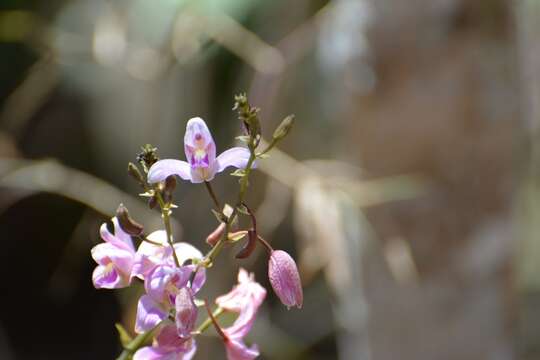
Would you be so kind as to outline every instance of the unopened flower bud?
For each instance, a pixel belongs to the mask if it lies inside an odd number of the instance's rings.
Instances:
[[[176,187],[176,179],[174,175],[173,175],[166,177],[165,183],[163,189],[163,196],[166,203],[171,202],[173,197],[173,193]]]
[[[289,254],[281,250],[276,250],[271,252],[271,255],[269,259],[268,272],[270,282],[274,291],[284,305],[288,308],[295,306],[301,309],[303,302],[303,294],[301,282],[297,267],[295,262]]]
[[[141,173],[135,164],[134,164],[130,162],[128,164],[128,174],[137,181],[140,185],[144,187],[145,185],[145,181]]]
[[[148,201],[148,205],[150,209],[154,209],[157,206],[158,202],[156,197],[155,196],[151,196],[153,197],[150,197]]]
[[[283,139],[290,131],[291,130],[294,123],[294,115],[290,115],[283,119],[283,120],[276,129],[273,134],[273,139],[277,141]]]
[[[176,179],[174,175],[173,175],[166,177],[164,191],[166,192],[170,192],[170,193],[174,192],[174,191],[176,187]]]
[[[186,287],[182,287],[179,291],[175,299],[175,308],[176,312],[175,317],[175,321],[177,329],[178,336],[184,339],[189,338],[194,327],[197,317],[197,308],[194,302],[192,294],[190,289]]]
[[[225,232],[226,225],[223,221],[212,233],[207,236],[206,241],[209,245],[214,246],[219,240],[223,235],[224,230]]]
[[[120,204],[116,212],[116,216],[118,220],[119,224],[123,231],[127,233],[132,236],[136,236],[141,235],[144,229],[142,225],[138,223],[130,217],[127,208],[122,204]]]
[[[157,155],[157,148],[156,148],[149,144],[145,144],[141,149],[142,150],[137,156],[137,160],[143,167],[146,173],[147,171],[148,173],[148,169],[155,163],[160,159]]]
[[[239,259],[243,259],[249,257],[255,249],[257,241],[257,235],[256,231],[252,230],[248,230],[248,239],[247,241],[241,250],[237,253],[236,258]]]

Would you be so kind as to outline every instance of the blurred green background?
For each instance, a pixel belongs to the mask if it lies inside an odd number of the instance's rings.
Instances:
[[[262,161],[252,180],[248,202],[256,210],[261,233],[276,247],[289,251],[298,259],[305,293],[303,310],[286,310],[271,292],[247,341],[259,343],[263,359],[425,360],[484,359],[540,359],[540,42],[540,1],[466,0],[276,0],[66,0],[30,1],[0,0],[0,308],[0,359],[113,359],[120,351],[114,322],[132,329],[139,288],[100,292],[92,288],[90,248],[99,242],[98,229],[122,201],[149,231],[160,228],[159,213],[148,209],[125,170],[145,143],[156,145],[162,158],[184,158],[182,144],[186,120],[197,115],[206,120],[214,135],[219,153],[232,145],[241,128],[231,108],[234,94],[246,91],[252,104],[261,108],[263,132],[267,138],[285,115],[296,113],[296,127],[269,159]],[[176,190],[175,237],[208,251],[204,238],[216,225],[204,187],[181,182]],[[266,288],[266,260],[260,250],[248,260],[235,261],[233,251],[225,251],[211,272],[203,296],[211,297],[230,290],[239,266],[249,268]],[[196,359],[222,359],[225,353],[218,338],[210,336],[200,341]],[[221,199],[233,201],[237,179],[223,174],[212,183]]]

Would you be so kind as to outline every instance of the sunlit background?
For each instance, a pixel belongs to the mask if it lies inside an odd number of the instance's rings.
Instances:
[[[298,259],[304,286],[304,309],[287,311],[270,292],[247,342],[259,344],[262,359],[425,360],[540,359],[540,41],[540,0],[331,0],[193,0],[1,0],[0,11],[0,359],[114,359],[121,351],[114,323],[121,322],[131,331],[140,288],[113,291],[93,289],[90,248],[99,242],[98,226],[112,216],[120,201],[151,231],[160,228],[159,212],[149,210],[136,184],[125,171],[144,143],[156,145],[162,158],[184,158],[182,140],[187,119],[201,115],[213,131],[219,153],[232,145],[241,128],[232,109],[234,95],[246,91],[252,105],[260,107],[263,133],[268,138],[284,116],[294,112],[297,120],[292,133],[260,165],[252,179],[248,201],[257,212],[259,230],[275,247],[287,250]],[[208,251],[204,240],[217,224],[204,186],[181,182],[176,190],[175,237]],[[212,270],[203,295],[211,298],[230,289],[239,266],[250,269],[267,288],[265,253],[260,249],[249,260],[235,261],[233,251],[225,251]],[[225,357],[220,339],[211,335],[200,340],[196,359],[221,359]],[[213,183],[219,198],[233,202],[238,180],[223,173]]]

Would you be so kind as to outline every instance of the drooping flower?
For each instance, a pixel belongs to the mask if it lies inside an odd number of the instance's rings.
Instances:
[[[203,119],[196,117],[189,120],[186,127],[186,131],[184,139],[184,146],[187,162],[174,159],[167,159],[161,160],[152,165],[148,173],[148,182],[153,183],[164,181],[169,175],[176,175],[185,180],[189,180],[193,183],[199,183],[212,180],[216,174],[231,166],[238,168],[242,168],[246,167],[250,154],[248,149],[241,147],[234,147],[225,151],[216,157],[216,146],[211,134],[206,124]]]
[[[256,358],[259,354],[258,348],[255,344],[249,347],[242,341],[251,329],[258,310],[266,295],[266,290],[259,284],[255,280],[253,275],[241,268],[238,275],[238,284],[228,293],[217,298],[216,302],[219,306],[228,311],[239,313],[239,315],[235,321],[230,327],[222,329],[228,360],[250,360]]]
[[[303,302],[303,294],[301,282],[297,267],[295,262],[289,254],[281,250],[273,250],[269,259],[268,270],[268,274],[270,282],[274,291],[284,305],[288,308],[295,306],[301,309]]]
[[[105,288],[109,289],[126,287],[130,284],[131,278],[131,273],[135,252],[132,241],[130,236],[122,230],[116,217],[112,218],[114,227],[114,234],[108,231],[106,223],[101,225],[100,232],[101,238],[106,242],[94,246],[91,250],[91,254],[93,258],[98,264],[92,275],[93,284],[97,288]]]
[[[175,325],[170,324],[162,327],[159,333],[155,338],[153,346],[144,347],[138,350],[133,356],[133,360],[188,360],[192,359],[196,351],[196,346],[195,341],[192,337],[185,339],[178,336]]]
[[[238,284],[228,293],[217,298],[215,304],[228,311],[239,313],[238,317],[231,327],[223,330],[228,334],[236,338],[242,338],[250,331],[256,316],[258,310],[266,295],[266,290],[254,280],[254,274],[249,274],[245,269],[240,268],[238,276]]]

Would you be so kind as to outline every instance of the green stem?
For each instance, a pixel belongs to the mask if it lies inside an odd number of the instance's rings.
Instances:
[[[163,244],[158,242],[153,241],[147,238],[147,236],[143,234],[144,235],[140,235],[136,237],[142,241],[147,242],[154,245],[159,246],[163,246]]]
[[[180,267],[181,265],[176,254],[174,247],[172,231],[170,220],[170,211],[169,207],[165,203],[162,196],[160,192],[156,189],[155,191],[155,195],[161,209],[163,221],[165,226],[167,236],[167,240],[172,250],[174,261],[177,267]]]
[[[210,183],[211,182],[205,181],[204,183],[210,195],[213,200],[216,207],[216,211],[221,212],[221,207],[216,195]]]
[[[161,210],[162,216],[166,230],[167,237],[167,241],[171,248],[172,248],[172,252],[175,263],[177,267],[180,267],[180,264],[174,248],[172,230],[170,220],[170,208],[166,205],[164,200],[158,188],[154,188],[153,192],[157,200]],[[145,183],[142,184],[146,192],[149,193],[152,189]],[[151,243],[155,243],[145,238],[143,240]]]
[[[130,359],[133,355],[141,346],[145,344],[159,325],[159,324],[152,329],[144,333],[140,334],[136,337],[127,345],[125,347],[122,353],[118,356],[116,360],[126,360]]]
[[[210,317],[208,317],[204,322],[200,324],[198,328],[196,329],[196,333],[202,333],[208,329],[212,323],[212,318]],[[225,312],[223,308],[219,307],[212,313],[212,314],[214,318],[218,318],[219,316]]]
[[[253,163],[256,159],[255,148],[250,146],[250,157],[246,166],[245,171],[246,171],[240,182],[240,189],[237,202],[230,217],[228,219],[226,223],[226,228],[222,237],[204,258],[203,263],[207,265],[212,264],[213,262],[220,252],[228,238],[229,233],[231,224],[234,220],[238,212],[238,207],[242,205],[244,199],[248,184],[248,180],[252,167]]]

